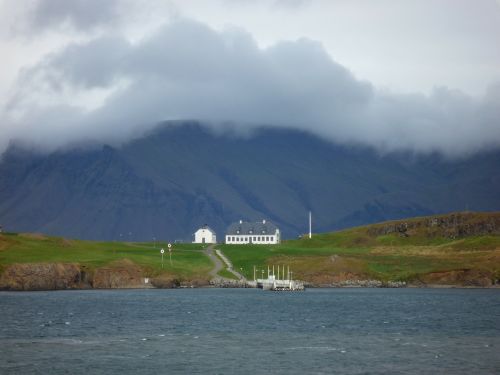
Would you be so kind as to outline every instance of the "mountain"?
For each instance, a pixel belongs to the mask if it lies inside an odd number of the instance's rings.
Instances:
[[[188,241],[199,226],[207,224],[216,230],[220,241],[229,223],[238,220],[272,220],[281,228],[285,238],[293,238],[307,231],[309,210],[313,211],[313,231],[320,232],[387,220],[470,209],[480,211],[500,210],[500,152],[481,153],[471,157],[458,160],[448,160],[438,155],[418,156],[400,153],[381,155],[369,148],[339,146],[304,132],[281,129],[262,128],[254,133],[242,136],[231,133],[216,133],[195,122],[162,124],[152,133],[119,147],[102,146],[59,151],[44,155],[13,145],[5,152],[0,163],[0,224],[8,231],[41,232],[78,238],[116,240],[142,240],[163,239]]]

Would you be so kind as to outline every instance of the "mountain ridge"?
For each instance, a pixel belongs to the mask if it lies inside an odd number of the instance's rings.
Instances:
[[[44,155],[10,147],[0,162],[0,224],[12,231],[39,232],[88,239],[113,239],[150,240],[154,237],[188,241],[199,225],[208,224],[221,236],[230,223],[239,219],[252,220],[270,219],[280,226],[286,238],[294,238],[307,231],[307,212],[312,209],[314,229],[321,232],[386,220],[465,210],[491,211],[500,209],[500,152],[490,152],[459,160],[446,160],[436,155],[418,156],[403,153],[382,155],[371,149],[336,145],[302,131],[264,128],[244,137],[228,134],[215,133],[199,123],[192,122],[164,124],[143,137],[118,147],[104,146],[54,152]]]

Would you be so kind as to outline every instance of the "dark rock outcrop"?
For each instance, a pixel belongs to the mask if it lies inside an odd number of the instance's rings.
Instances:
[[[242,280],[234,280],[223,278],[215,278],[211,280],[210,281],[210,285],[220,288],[248,288],[250,287],[246,281]]]
[[[81,271],[79,265],[75,264],[47,263],[39,263],[35,264],[29,263],[27,264],[13,264],[7,267],[0,278],[0,289],[17,291],[40,290],[80,289],[90,287]]]
[[[93,288],[101,289],[120,288],[141,288],[145,287],[143,272],[140,267],[130,261],[125,259],[97,269],[96,270],[93,276],[93,280],[92,284]]]
[[[140,288],[151,287],[145,283],[142,269],[131,261],[127,260],[122,260],[89,272],[86,268],[78,264],[58,263],[36,263],[14,264],[8,266],[4,271],[0,277],[0,290],[24,291],[45,290],[81,289],[94,288]]]
[[[456,270],[430,273],[419,277],[416,284],[424,286],[431,285],[448,285],[470,287],[492,287],[494,279],[492,272],[472,269],[464,269],[462,270]]]
[[[461,238],[470,236],[491,235],[500,235],[500,215],[497,213],[464,213],[455,213],[448,215],[442,215],[402,221],[389,222],[371,226],[368,231],[368,235],[375,236],[393,234],[398,234],[401,236],[408,237],[417,234],[433,237]]]

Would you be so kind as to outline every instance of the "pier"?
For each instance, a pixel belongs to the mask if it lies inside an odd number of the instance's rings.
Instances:
[[[293,272],[290,271],[289,267],[287,267],[287,271],[285,275],[285,266],[278,266],[277,268],[278,272],[275,275],[275,268],[273,265],[272,272],[268,265],[267,278],[256,278],[256,270],[254,266],[254,281],[253,283],[255,287],[265,290],[278,291],[301,291],[305,290],[304,283],[298,280],[293,280]],[[281,270],[281,278],[280,278],[280,268]],[[264,273],[264,270],[261,270],[262,274]]]

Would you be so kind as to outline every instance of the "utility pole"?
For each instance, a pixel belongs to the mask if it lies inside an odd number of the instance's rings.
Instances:
[[[312,214],[310,210],[309,212],[309,239],[313,238],[312,237]]]

